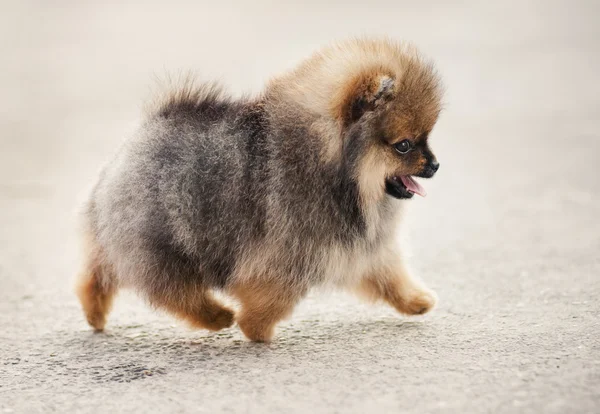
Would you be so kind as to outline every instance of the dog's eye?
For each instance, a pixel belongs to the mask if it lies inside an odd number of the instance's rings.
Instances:
[[[405,139],[395,144],[394,147],[399,153],[404,154],[408,152],[411,148],[411,144],[409,140]]]

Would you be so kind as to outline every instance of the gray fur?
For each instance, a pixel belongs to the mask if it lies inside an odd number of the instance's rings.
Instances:
[[[86,222],[94,243],[101,252],[103,263],[113,271],[105,273],[103,283],[135,288],[148,298],[166,297],[175,300],[185,291],[202,288],[226,289],[239,278],[276,278],[288,285],[302,290],[331,281],[342,284],[354,273],[366,272],[370,265],[383,257],[384,249],[394,237],[394,225],[401,201],[386,197],[381,203],[368,207],[362,203],[357,179],[362,158],[381,121],[375,114],[368,114],[342,132],[340,154],[327,162],[323,157],[329,143],[314,126],[322,115],[309,112],[294,101],[277,95],[233,101],[212,85],[195,88],[188,83],[147,116],[141,127],[103,171],[86,207]],[[395,84],[390,78],[382,80],[381,89],[388,92]]]
[[[272,263],[290,283],[305,283],[302,278],[311,275],[319,282],[318,265],[321,252],[338,243],[349,246],[356,243],[365,234],[366,224],[358,203],[358,187],[350,178],[355,163],[351,157],[346,165],[320,165],[318,140],[299,124],[289,125],[279,119],[276,125],[257,101],[227,105],[217,119],[206,120],[203,111],[169,108],[169,115],[152,115],[106,168],[92,195],[87,214],[93,233],[119,278],[121,284],[148,288],[152,291],[169,292],[192,282],[222,289],[228,283],[238,260],[247,248],[276,240],[278,256],[288,256],[283,263]]]

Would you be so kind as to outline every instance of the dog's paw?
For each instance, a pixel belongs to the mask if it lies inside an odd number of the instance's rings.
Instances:
[[[274,335],[273,329],[271,328],[256,327],[244,325],[240,325],[240,328],[245,336],[250,340],[254,342],[263,343],[270,343]]]
[[[432,310],[435,306],[438,300],[437,295],[432,290],[418,290],[420,291],[415,291],[408,295],[398,310],[402,313],[409,315],[422,315]]]
[[[245,336],[250,340],[254,342],[269,343],[273,339],[275,324],[273,323],[267,323],[259,318],[253,318],[251,314],[242,314],[237,322],[239,327]]]
[[[218,307],[208,310],[204,309],[199,313],[184,316],[185,319],[191,327],[196,328],[207,329],[211,331],[218,331],[229,327],[233,325],[235,317],[234,312],[224,307]]]
[[[233,312],[229,309],[223,308],[214,314],[210,319],[206,321],[207,326],[206,326],[209,330],[216,331],[230,327],[233,325],[235,316]]]

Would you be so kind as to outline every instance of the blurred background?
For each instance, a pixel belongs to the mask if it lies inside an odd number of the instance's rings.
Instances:
[[[182,1],[0,1],[0,366],[0,412],[194,411],[205,412],[363,412],[368,411],[449,412],[594,412],[600,405],[600,140],[600,3],[596,1],[344,1],[236,2]],[[93,335],[85,323],[71,289],[78,262],[75,212],[101,167],[139,122],[144,102],[151,97],[157,78],[193,71],[201,79],[222,81],[233,94],[258,93],[266,81],[329,42],[357,35],[383,35],[412,42],[436,62],[447,89],[445,109],[431,141],[441,165],[440,173],[427,186],[429,197],[411,201],[410,233],[413,268],[441,297],[435,313],[415,319],[403,318],[384,306],[366,306],[346,294],[312,295],[280,329],[275,342],[269,346],[246,343],[237,327],[215,334],[190,331],[169,317],[152,311],[130,293],[118,298],[105,335]]]

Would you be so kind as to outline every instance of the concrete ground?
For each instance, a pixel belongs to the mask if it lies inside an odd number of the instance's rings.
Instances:
[[[4,2],[0,3],[0,284],[0,412],[206,412],[403,412],[596,413],[600,411],[600,50],[600,3],[571,1],[431,2],[398,1],[361,3],[350,1],[269,3],[179,2]],[[132,294],[119,296],[105,334],[93,334],[85,323],[71,287],[78,263],[73,212],[100,167],[135,123],[156,76],[194,68],[203,78],[222,78],[234,92],[257,91],[268,76],[291,66],[313,49],[334,39],[366,32],[413,40],[436,61],[447,85],[446,109],[431,140],[443,167],[435,180],[427,183],[429,197],[411,201],[410,233],[413,269],[440,295],[439,308],[427,317],[403,318],[384,306],[367,306],[344,294],[312,294],[280,328],[272,345],[249,344],[235,327],[216,334],[189,330],[168,316],[151,311]]]

